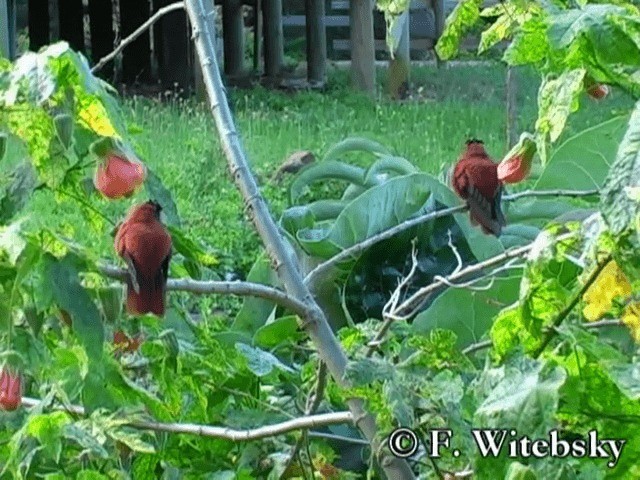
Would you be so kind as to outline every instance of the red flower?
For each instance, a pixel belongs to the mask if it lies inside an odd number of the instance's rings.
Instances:
[[[22,395],[22,391],[21,378],[19,374],[11,372],[10,370],[4,367],[0,373],[0,409],[10,411],[16,410],[21,405]]]
[[[143,164],[137,161],[131,161],[111,151],[97,166],[94,178],[94,185],[102,194],[111,199],[115,199],[132,195],[137,188],[143,183],[146,177],[146,170]]]

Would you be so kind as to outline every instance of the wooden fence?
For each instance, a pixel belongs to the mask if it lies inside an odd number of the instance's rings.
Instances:
[[[322,81],[328,51],[332,56],[349,51],[349,2],[344,0],[313,0],[300,3],[302,11],[290,13],[288,0],[286,5],[287,13],[283,15],[283,0],[214,0],[219,6],[222,17],[219,27],[223,34],[225,75],[230,78],[246,75],[251,70],[245,63],[246,49],[254,52],[253,70],[275,78],[279,77],[284,60],[284,34],[307,38],[308,75],[310,79]],[[82,52],[94,63],[114,49],[114,45],[131,33],[154,13],[175,0],[0,0],[0,45],[4,55],[15,56],[17,37],[16,32],[28,28],[29,49],[34,50],[58,40],[65,40],[75,49]],[[115,61],[108,64],[99,74],[114,84],[158,84],[164,89],[183,89],[190,92],[194,83],[193,48],[190,41],[190,31],[185,12],[177,9],[163,17],[155,26],[129,45]],[[432,9],[428,8],[425,0],[413,1],[411,16],[412,47],[424,51],[432,46],[437,35],[436,21]],[[384,21],[381,32],[378,18],[376,48],[384,51]],[[245,45],[248,29],[254,32],[253,46]],[[451,9],[453,0],[427,0],[443,2]],[[341,35],[332,34],[335,29],[341,30]]]

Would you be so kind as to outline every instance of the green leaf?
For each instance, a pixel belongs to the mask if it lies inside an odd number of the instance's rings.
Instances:
[[[103,459],[109,458],[109,453],[90,431],[81,423],[76,423],[72,424],[64,425],[63,434],[65,438],[74,442],[84,450],[97,457]]]
[[[567,378],[566,372],[560,367],[529,360],[519,359],[518,365],[501,367],[504,371],[503,376],[491,390],[475,412],[473,422],[474,427],[480,429],[502,429],[507,428],[516,430],[519,435],[526,435],[530,438],[544,438],[557,422],[555,418],[560,398],[560,390]],[[476,474],[482,478],[489,473],[492,478],[503,477],[506,460],[506,448],[503,448],[499,458],[488,457],[484,458],[478,456],[476,462]]]
[[[59,462],[62,451],[62,444],[61,439],[63,428],[72,421],[66,412],[52,412],[36,415],[31,417],[26,425],[26,430],[27,434],[37,439],[44,448],[45,453],[52,461]]]
[[[355,386],[363,386],[368,385],[374,382],[383,382],[394,379],[395,366],[383,359],[367,358],[363,358],[358,360],[348,362],[345,372],[345,378]]]
[[[376,141],[360,137],[349,137],[333,145],[324,155],[323,162],[333,161],[334,160],[342,157],[345,153],[355,151],[362,151],[376,155],[381,155],[392,156],[391,152],[385,147]]]
[[[275,368],[287,373],[295,373],[294,370],[283,363],[270,353],[258,348],[251,347],[242,343],[236,343],[236,350],[247,359],[249,370],[257,376],[262,377],[268,375]]]
[[[197,242],[187,237],[185,233],[175,226],[170,225],[166,226],[170,233],[173,247],[175,250],[186,258],[194,261],[204,266],[209,267],[216,266],[219,262],[217,258],[212,254],[206,251],[204,247]]]
[[[0,224],[10,221],[27,203],[31,197],[36,186],[37,182],[36,172],[29,161],[25,160],[16,166],[14,170],[9,175],[9,183],[4,189],[0,190]]]
[[[530,466],[524,465],[522,463],[514,461],[509,465],[505,479],[506,480],[537,480],[538,478],[534,471]]]
[[[241,308],[233,322],[231,330],[239,332],[245,332],[251,335],[264,325],[272,314],[275,308],[275,304],[269,300],[251,297],[246,297]],[[263,253],[258,258],[252,267],[247,277],[247,281],[269,285],[280,288],[282,285],[275,271],[272,269],[270,261],[267,255]]]
[[[70,148],[73,137],[73,118],[68,114],[59,114],[54,117],[55,130],[59,140],[62,146],[66,149]]]
[[[143,439],[143,432],[125,428],[116,428],[111,430],[107,433],[112,439],[122,443],[135,452],[146,453],[150,454],[155,453],[155,448]]]
[[[510,44],[504,52],[503,60],[510,65],[516,66],[533,63],[534,64],[543,62],[549,56],[549,48],[547,34],[548,26],[544,19],[541,15],[535,15],[522,23]]]
[[[412,331],[416,333],[425,334],[435,329],[445,329],[453,331],[456,335],[458,345],[464,346],[477,341],[489,330],[495,317],[502,307],[517,300],[521,278],[514,276],[508,277],[497,277],[491,280],[491,288],[484,290],[474,291],[468,288],[449,288],[435,299],[428,308],[416,316],[412,325]],[[481,286],[487,283],[486,279],[475,286]]]
[[[633,225],[640,212],[640,204],[632,200],[626,193],[626,188],[640,186],[640,102],[637,102],[629,121],[627,130],[620,144],[614,161],[604,182],[601,199],[601,211],[612,233],[616,235]]]
[[[293,315],[288,315],[277,319],[260,327],[255,333],[253,337],[253,342],[260,347],[269,348],[273,348],[287,342],[295,343],[299,341],[305,336],[298,326],[297,317]]]
[[[578,189],[583,190],[598,189],[602,186],[615,157],[618,146],[627,128],[629,115],[615,117],[597,125],[588,128],[569,138],[554,150],[540,177],[535,184],[535,190],[562,189]]]
[[[1,162],[4,158],[7,151],[8,135],[4,132],[0,132],[0,160]]]
[[[480,10],[483,0],[460,0],[446,21],[444,29],[436,45],[436,51],[440,59],[446,60],[455,56],[458,52],[459,46],[462,40],[469,30],[477,23],[480,18]]]
[[[170,192],[164,185],[161,180],[151,169],[147,167],[147,176],[144,183],[146,191],[150,198],[160,204],[162,209],[162,212],[166,218],[169,226],[180,227],[180,219],[176,205]]]
[[[303,195],[310,184],[321,181],[334,180],[340,180],[349,182],[358,185],[363,185],[365,172],[362,168],[338,161],[334,160],[324,160],[324,161],[312,164],[301,170],[289,187],[289,200],[291,205],[295,205],[298,199]]]
[[[47,253],[44,257],[44,267],[45,281],[52,294],[54,301],[71,315],[75,332],[85,348],[89,358],[96,359],[102,357],[102,348],[104,340],[104,333],[98,309],[85,289],[81,285],[73,254],[68,254],[59,260]]]
[[[541,85],[538,94],[538,103],[539,111],[536,123],[536,131],[542,138],[545,143],[548,134],[551,142],[555,142],[562,132],[569,115],[577,110],[579,105],[578,99],[583,90],[583,81],[587,70],[580,68],[562,73],[559,77],[554,79],[546,78]],[[538,150],[544,165],[547,160],[543,154],[547,149],[538,145]]]

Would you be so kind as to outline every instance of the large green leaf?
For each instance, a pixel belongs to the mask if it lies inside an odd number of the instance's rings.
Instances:
[[[349,137],[333,145],[325,154],[323,162],[331,161],[342,157],[345,153],[355,151],[361,151],[382,156],[388,156],[392,155],[386,147],[375,141],[370,139],[359,137]]]
[[[99,310],[87,292],[82,286],[78,275],[77,260],[73,254],[68,254],[59,260],[47,253],[44,257],[44,264],[45,282],[58,306],[68,312],[72,316],[73,328],[84,346],[89,357],[95,359],[100,358],[102,354],[102,347],[104,340],[104,333]]]
[[[635,222],[636,217],[640,214],[640,204],[629,197],[626,191],[627,187],[637,187],[640,183],[640,102],[638,102],[629,121],[627,130],[621,142],[615,159],[604,182],[601,203],[601,209],[608,226],[614,234],[619,234]]]
[[[483,0],[461,0],[447,19],[444,30],[437,43],[436,47],[436,51],[440,59],[449,59],[455,56],[458,52],[460,43],[468,31],[477,23],[480,18],[480,10]]]
[[[271,301],[259,298],[247,297],[244,301],[242,308],[238,313],[231,327],[231,330],[245,332],[251,335],[264,325],[273,313],[276,305]],[[282,285],[271,265],[267,254],[263,254],[256,260],[247,277],[247,281],[278,287]]]
[[[297,201],[305,192],[309,185],[316,182],[331,180],[341,180],[357,185],[364,185],[364,180],[365,170],[359,167],[335,160],[326,160],[315,164],[312,164],[301,170],[294,180],[291,184],[289,190],[289,196],[290,204],[294,205]]]
[[[584,130],[568,139],[554,151],[535,185],[535,190],[560,189],[597,189],[602,186],[615,157],[618,146],[628,125],[629,115],[624,115],[616,117]]]
[[[505,306],[517,300],[520,282],[520,277],[513,275],[508,277],[497,277],[492,280],[481,281],[475,286],[482,286],[491,281],[491,288],[474,291],[469,288],[449,288],[435,299],[431,305],[414,319],[412,328],[415,333],[425,334],[437,328],[450,330],[456,333],[458,345],[463,346],[479,340],[489,329],[496,314]]]

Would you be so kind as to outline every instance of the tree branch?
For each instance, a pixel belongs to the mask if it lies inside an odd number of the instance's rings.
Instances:
[[[167,290],[182,291],[198,294],[221,294],[241,296],[250,296],[267,299],[290,310],[300,316],[306,315],[306,305],[290,295],[276,288],[257,283],[236,281],[229,282],[225,281],[199,281],[187,278],[169,279],[167,283]],[[100,273],[108,277],[125,282],[128,275],[126,270],[113,266],[104,264],[99,266]]]
[[[612,261],[613,257],[609,254],[602,263],[597,264],[596,268],[591,273],[579,291],[574,296],[570,302],[557,316],[547,331],[542,342],[533,353],[533,357],[536,358],[542,353],[556,333],[556,329],[565,319],[571,312],[590,287],[595,281],[606,266]]]
[[[468,205],[457,205],[459,206],[450,207],[425,214],[405,221],[389,229],[383,231],[373,236],[342,251],[331,258],[323,262],[308,273],[305,279],[306,285],[313,285],[317,277],[326,271],[332,269],[338,264],[352,257],[355,257],[375,244],[392,237],[408,229],[426,222],[439,218],[468,210]],[[599,190],[565,190],[559,189],[557,190],[539,191],[529,190],[508,195],[502,197],[503,202],[508,202],[528,197],[580,197],[593,196],[599,194]]]
[[[609,319],[605,320],[581,324],[582,327],[589,330],[610,327],[620,327],[625,325],[621,320],[613,320]],[[492,340],[484,340],[465,347],[462,351],[463,354],[467,355],[492,347]]]
[[[199,424],[183,423],[170,423],[140,420],[133,420],[126,425],[137,429],[171,433],[195,435],[214,438],[226,439],[236,442],[256,440],[280,435],[297,430],[302,430],[330,425],[349,423],[353,423],[353,417],[350,412],[344,411],[305,416],[275,424],[246,430],[238,430],[226,427],[211,426]],[[82,416],[86,416],[85,408],[77,405],[65,406],[54,406],[54,410],[64,411]],[[26,407],[35,407],[41,403],[41,399],[22,397],[22,405]]]
[[[306,309],[301,326],[306,332],[316,347],[320,358],[326,365],[333,378],[341,388],[350,388],[350,384],[344,377],[347,361],[346,355],[330,327],[324,314],[304,282],[292,248],[283,238],[255,181],[231,114],[217,62],[213,18],[215,14],[212,3],[201,0],[184,0],[193,31],[193,37],[210,105],[231,175],[244,200],[248,214],[264,244],[273,266],[288,293],[306,305]],[[373,452],[380,452],[378,460],[386,476],[391,480],[408,480],[416,478],[406,460],[396,458],[386,449],[380,449],[381,441],[374,417],[365,411],[363,398],[348,399],[348,405],[356,425],[370,443]]]
[[[120,42],[118,46],[110,53],[100,59],[91,69],[91,73],[95,73],[101,69],[112,60],[128,46],[147,30],[163,16],[175,10],[184,9],[184,2],[180,1],[161,8],[138,28],[128,36]]]
[[[431,293],[448,283],[452,283],[479,272],[486,268],[517,258],[527,255],[534,247],[536,242],[533,242],[527,245],[510,249],[498,255],[481,262],[466,267],[446,277],[441,278],[420,289],[412,295],[394,310],[393,315],[388,315],[384,320],[380,329],[372,341],[369,342],[367,355],[371,355],[372,351],[376,349],[395,320],[400,316],[409,318]],[[574,232],[557,236],[553,241],[560,242],[576,235]]]

